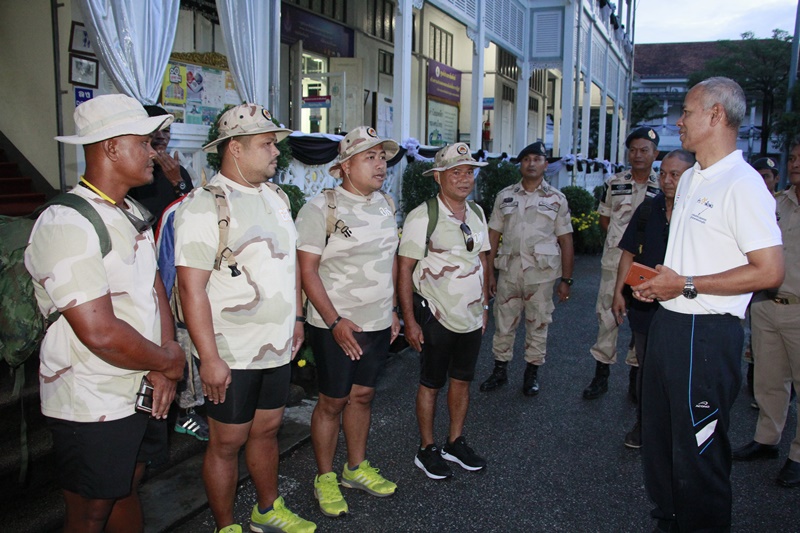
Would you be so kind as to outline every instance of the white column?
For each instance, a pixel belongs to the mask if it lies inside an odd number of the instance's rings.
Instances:
[[[394,131],[393,136],[396,141],[402,143],[410,136],[411,94],[411,71],[412,37],[414,0],[398,0],[395,21],[396,29],[394,51],[393,102],[393,115]]]
[[[513,148],[517,154],[528,144],[527,136],[529,89],[529,83],[532,72],[532,66],[530,62],[519,59],[517,59],[517,64],[519,68],[519,74],[517,83],[514,140]]]
[[[280,17],[281,3],[279,0],[270,0],[271,8],[269,11],[269,26],[271,27],[270,36],[271,41],[270,48],[269,77],[269,99],[267,103],[268,107],[273,114],[279,116],[281,103],[280,98],[281,67],[280,62],[280,47],[281,15]],[[288,121],[288,117],[281,117],[284,121]]]
[[[584,88],[582,104],[582,119],[580,152],[584,157],[589,157],[589,135],[590,131],[592,80],[592,49],[594,45],[592,34],[592,27],[590,24],[588,35],[585,41],[584,49],[588,51],[585,65],[584,84]]]
[[[619,108],[615,100],[613,103],[612,126],[610,156],[610,161],[615,164],[619,162],[618,152],[619,120]]]
[[[608,68],[610,57],[610,47],[606,42],[605,61],[603,67],[603,76],[602,81],[603,87],[599,112],[598,152],[598,159],[605,160],[605,137],[607,117],[608,80]]]
[[[580,2],[572,2],[565,9],[564,36],[563,61],[561,84],[561,111],[559,133],[558,154],[553,155],[566,156],[573,152],[572,141],[572,126],[576,103],[574,96],[576,44],[574,37],[574,29],[577,22],[578,9],[581,9]]]
[[[473,152],[482,149],[482,128],[484,85],[485,57],[485,50],[490,45],[486,36],[484,21],[485,17],[485,0],[481,0],[477,2],[478,13],[477,20],[478,26],[475,32],[467,28],[467,35],[473,42],[472,69],[472,94],[470,124],[470,147]],[[496,97],[495,109],[502,103]]]

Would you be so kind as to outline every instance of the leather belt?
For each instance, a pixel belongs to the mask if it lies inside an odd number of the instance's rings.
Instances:
[[[774,292],[768,292],[767,295],[770,300],[778,304],[787,305],[800,304],[800,297],[794,296],[782,297],[778,297]]]

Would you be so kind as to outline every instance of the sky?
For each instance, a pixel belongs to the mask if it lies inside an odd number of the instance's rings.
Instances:
[[[797,0],[636,0],[637,6],[635,26],[635,40],[636,44],[649,43],[714,41],[722,39],[740,39],[741,33],[752,31],[758,39],[772,36],[772,30],[778,28],[793,34],[797,9]]]

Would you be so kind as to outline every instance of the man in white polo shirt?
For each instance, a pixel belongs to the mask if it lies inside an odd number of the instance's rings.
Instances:
[[[657,506],[652,512],[660,531],[729,531],[731,522],[731,449],[728,437],[729,413],[741,385],[742,318],[753,291],[779,286],[784,276],[781,235],[775,220],[775,203],[757,172],[745,162],[736,146],[738,130],[745,113],[745,96],[739,84],[727,78],[716,77],[705,80],[688,92],[678,124],[683,148],[695,153],[698,162],[682,176],[676,194],[665,261],[657,276],[633,289],[636,299],[662,302],[654,317],[648,339],[648,363],[644,369],[642,392],[642,455],[646,491]]]

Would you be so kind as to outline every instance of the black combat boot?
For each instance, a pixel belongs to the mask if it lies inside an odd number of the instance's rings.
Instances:
[[[631,402],[638,403],[637,384],[637,379],[639,367],[635,366],[630,367],[629,375],[628,396]]]
[[[610,365],[597,361],[595,375],[589,386],[583,391],[583,399],[596,399],[608,391],[608,379],[610,372]]]
[[[537,378],[538,374],[538,366],[531,363],[528,363],[525,370],[522,391],[525,396],[536,396],[539,392],[539,386]]]
[[[480,391],[492,391],[507,383],[508,380],[507,375],[507,369],[508,361],[495,361],[495,366],[493,371],[489,378],[480,385]]]

